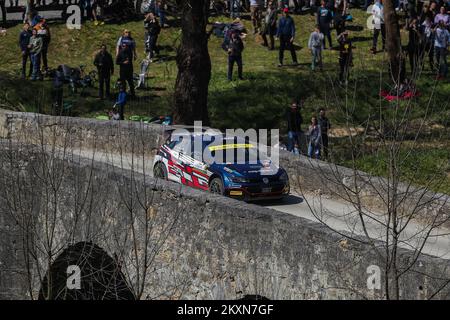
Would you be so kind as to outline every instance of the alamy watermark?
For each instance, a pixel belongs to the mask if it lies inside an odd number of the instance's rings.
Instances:
[[[371,265],[367,267],[366,272],[369,275],[367,279],[367,289],[372,290],[380,290],[381,288],[381,270],[379,266],[375,265]]]
[[[67,7],[66,13],[69,15],[66,21],[66,25],[68,29],[74,30],[74,29],[78,30],[81,29],[82,18],[81,15],[81,10],[79,6],[77,5],[71,5]]]
[[[198,161],[210,164],[263,164],[263,167],[279,167],[279,129],[249,129],[245,130],[241,129],[226,129],[224,133],[217,129],[203,128],[201,121],[195,121],[193,130],[183,129],[177,129],[171,133],[170,149],[173,149],[183,155],[189,156]]]

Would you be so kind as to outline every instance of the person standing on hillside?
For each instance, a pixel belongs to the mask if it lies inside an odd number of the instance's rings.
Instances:
[[[28,46],[29,45],[32,34],[30,30],[30,26],[29,23],[25,23],[23,27],[23,29],[19,36],[19,46],[21,51],[22,59],[22,79],[25,79],[26,77],[27,62],[29,59],[30,63],[29,76],[30,78],[33,70],[31,57],[30,52],[30,50]]]
[[[321,5],[318,9],[317,14],[317,23],[319,26],[320,31],[328,39],[330,50],[332,47],[332,41],[331,37],[330,26],[332,19],[332,12],[327,8],[325,0],[321,0]],[[325,40],[324,41],[324,49],[326,49]]]
[[[232,19],[239,18],[241,13],[241,0],[227,0],[229,1],[228,3],[230,18]]]
[[[103,44],[100,50],[96,55],[94,60],[94,64],[97,68],[99,79],[99,98],[104,100],[104,93],[106,90],[106,96],[109,100],[110,96],[110,81],[111,77],[114,73],[114,65],[113,60],[111,54],[107,51],[107,47]]]
[[[7,14],[6,9],[5,0],[0,0],[0,9],[2,12],[2,23],[5,27],[7,19]]]
[[[339,46],[339,66],[340,64],[339,80],[341,84],[347,84],[349,75],[350,71],[350,68],[352,64],[352,48],[353,50],[352,43],[348,36],[348,31],[344,31],[338,38]]]
[[[438,71],[437,80],[441,80],[445,78],[448,72],[447,57],[447,48],[450,43],[450,34],[445,25],[444,21],[440,21],[435,31],[435,41],[434,45],[435,51],[435,60],[438,65]]]
[[[308,152],[308,157],[311,158],[320,159],[321,149],[321,145],[322,137],[321,128],[316,117],[312,117],[308,132],[309,139]]]
[[[256,34],[260,32],[261,26],[261,19],[262,11],[264,6],[263,4],[263,0],[250,0],[250,5],[251,17],[253,28],[253,33]]]
[[[161,27],[158,21],[155,17],[153,13],[149,12],[146,16],[144,21],[145,35],[145,44],[146,52],[152,62],[155,52],[159,55],[159,51],[157,45],[157,40],[159,35],[161,31]]]
[[[295,22],[289,14],[289,9],[284,7],[283,11],[283,15],[280,19],[278,23],[277,36],[280,40],[279,59],[279,67],[283,67],[284,52],[287,48],[291,53],[291,54],[294,65],[298,65],[297,57],[296,54],[293,42],[294,42],[296,29],[295,28]]]
[[[31,81],[42,80],[42,77],[40,69],[41,55],[43,45],[43,41],[41,37],[38,36],[37,31],[38,30],[34,29],[33,28],[32,33],[28,47],[30,51],[33,68],[32,76],[31,77]]]
[[[322,51],[324,47],[324,37],[323,33],[320,32],[320,28],[317,24],[315,29],[311,34],[308,43],[308,47],[310,50],[312,55],[312,59],[311,68],[313,72],[318,65],[321,72],[323,67],[322,60]]]
[[[131,34],[131,33],[132,32],[127,29],[125,29],[122,34],[122,35],[118,40],[116,46],[116,58],[119,54],[119,52],[125,47],[122,45],[126,44],[128,49],[130,49],[133,60],[136,60],[137,58],[136,43]]]
[[[133,54],[132,50],[127,43],[122,43],[122,46],[116,59],[116,64],[120,66],[120,80],[125,87],[127,82],[130,88],[130,98],[135,98],[135,91],[133,79]]]
[[[295,145],[300,145],[301,143],[302,131],[301,126],[303,122],[303,119],[301,114],[299,108],[297,101],[293,101],[289,107],[286,110],[285,116],[286,116],[288,136],[287,149],[289,152],[293,152]]]
[[[38,30],[38,35],[42,38],[43,44],[42,51],[41,55],[44,72],[48,72],[48,51],[51,40],[51,37],[50,30],[47,23],[44,18],[35,28]]]
[[[240,80],[243,80],[243,72],[242,53],[244,49],[243,43],[238,31],[233,31],[228,39],[225,40],[222,47],[228,54],[228,74],[227,76],[229,81],[232,81],[233,67],[235,62],[238,66],[238,76]]]
[[[318,122],[321,129],[321,135],[322,141],[323,153],[325,158],[328,158],[329,150],[329,139],[328,132],[331,128],[331,124],[329,120],[326,116],[326,110],[322,107],[319,111],[319,115]]]
[[[377,48],[378,38],[381,31],[382,41],[382,48],[383,52],[385,50],[385,46],[386,32],[384,20],[384,8],[382,2],[382,0],[376,0],[376,1],[372,8],[373,22],[374,26],[373,43],[372,48],[369,50],[374,54],[378,53],[377,52]]]
[[[269,49],[267,50],[274,50],[275,46],[274,45],[274,37],[276,34],[276,27],[278,18],[277,14],[278,14],[276,6],[273,0],[269,0],[266,13],[263,19],[263,28],[261,31],[261,35],[263,39],[263,45]],[[267,36],[269,36],[270,42],[270,46],[268,41]]]

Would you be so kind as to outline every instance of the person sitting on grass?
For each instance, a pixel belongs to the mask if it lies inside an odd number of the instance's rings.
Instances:
[[[116,121],[121,120],[120,118],[120,116],[121,118],[120,113],[116,106],[113,106],[112,110],[110,111],[108,115],[111,120],[115,120]]]

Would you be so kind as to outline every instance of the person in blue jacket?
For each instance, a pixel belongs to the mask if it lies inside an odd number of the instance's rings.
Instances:
[[[330,48],[331,50],[332,46],[332,42],[330,28],[330,24],[332,20],[332,13],[329,8],[327,8],[325,0],[321,0],[321,5],[319,8],[317,12],[317,23],[319,26],[320,32],[324,34],[324,35],[328,40]],[[324,49],[326,49],[325,41],[325,37],[324,40]]]
[[[119,84],[119,92],[116,103],[115,104],[113,108],[118,108],[119,110],[120,120],[124,120],[124,108],[127,102],[127,98],[126,87],[125,83],[122,81],[120,81]]]
[[[23,29],[19,36],[19,46],[21,51],[22,61],[22,79],[26,79],[26,68],[27,62],[29,59],[30,63],[30,68],[28,76],[31,77],[32,71],[33,70],[30,51],[28,47],[30,40],[31,36],[30,25],[29,23],[25,23],[23,27]]]
[[[280,39],[279,60],[279,67],[283,67],[284,52],[287,48],[291,53],[291,54],[294,65],[298,65],[297,57],[296,54],[295,49],[293,44],[295,36],[295,24],[293,18],[289,14],[289,9],[284,7],[283,11],[283,15],[278,22],[278,26],[277,33],[276,37]]]

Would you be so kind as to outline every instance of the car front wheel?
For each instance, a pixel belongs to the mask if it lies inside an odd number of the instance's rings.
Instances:
[[[224,193],[224,188],[222,180],[219,178],[216,178],[212,179],[209,185],[209,189],[211,193],[223,195]]]

